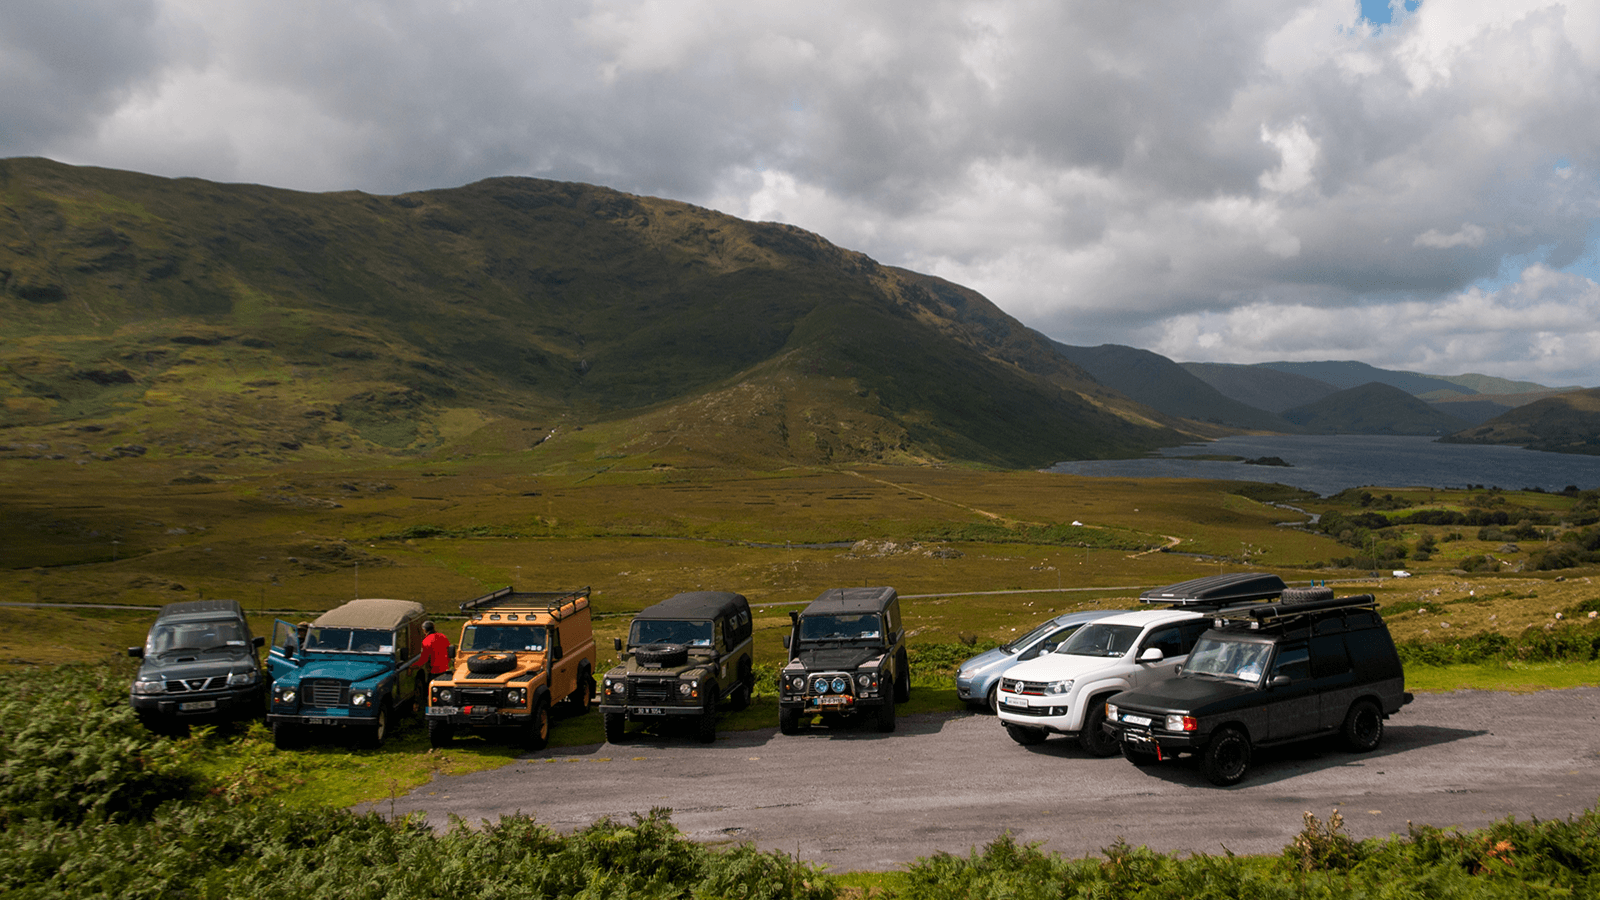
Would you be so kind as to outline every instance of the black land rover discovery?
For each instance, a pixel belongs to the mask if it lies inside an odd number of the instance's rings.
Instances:
[[[1117,694],[1106,705],[1106,729],[1119,739],[1124,757],[1141,766],[1184,754],[1198,755],[1204,775],[1216,785],[1234,785],[1246,775],[1254,748],[1338,734],[1348,748],[1359,753],[1377,748],[1383,735],[1383,721],[1413,699],[1404,689],[1403,671],[1391,637],[1371,594],[1336,599],[1328,588],[1287,589],[1280,601],[1222,608],[1212,613],[1214,627],[1199,638],[1180,675],[1141,689]]]

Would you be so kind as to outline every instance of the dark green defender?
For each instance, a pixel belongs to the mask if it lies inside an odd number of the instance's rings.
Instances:
[[[698,740],[706,744],[716,740],[717,704],[726,699],[734,710],[748,707],[754,683],[753,666],[752,619],[747,599],[738,593],[701,591],[680,594],[638,612],[631,622],[627,642],[617,638],[614,645],[621,655],[620,664],[604,675],[600,705],[607,741],[619,744],[626,736],[626,723],[664,724],[683,717],[694,717]]]
[[[779,675],[781,732],[796,735],[812,714],[826,722],[841,721],[860,715],[871,715],[879,732],[892,732],[895,728],[895,703],[910,700],[910,675],[897,592],[891,587],[830,588],[798,614],[792,613],[793,628],[784,640],[790,659]]]

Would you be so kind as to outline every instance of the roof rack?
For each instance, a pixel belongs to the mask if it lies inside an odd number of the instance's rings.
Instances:
[[[560,617],[587,606],[591,590],[589,586],[567,591],[537,592],[519,592],[508,586],[472,600],[462,602],[459,607],[462,612],[486,610],[501,607],[510,607],[542,609]]]
[[[1238,625],[1243,624],[1252,630],[1287,624],[1295,620],[1322,613],[1345,612],[1355,610],[1377,610],[1377,602],[1373,593],[1328,599],[1293,604],[1267,603],[1232,607],[1216,610],[1213,614],[1214,623],[1218,628],[1228,624]]]
[[[1257,572],[1253,573],[1232,573],[1204,577],[1149,590],[1140,595],[1139,600],[1144,603],[1196,608],[1218,608],[1247,602],[1279,597],[1286,586],[1281,577],[1275,574]]]

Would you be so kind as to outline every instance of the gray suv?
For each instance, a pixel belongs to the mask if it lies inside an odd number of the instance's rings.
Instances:
[[[153,730],[161,730],[199,719],[245,718],[262,715],[265,708],[265,677],[256,653],[265,640],[252,635],[239,603],[232,600],[204,600],[168,604],[161,609],[143,647],[129,647],[128,654],[143,661],[130,690],[130,704],[142,722]]]

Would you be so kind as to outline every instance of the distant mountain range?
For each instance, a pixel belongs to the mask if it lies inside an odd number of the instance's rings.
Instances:
[[[1587,453],[1600,429],[1584,396],[1478,376],[1448,378],[1385,371],[1358,363],[1181,364],[1136,348],[1058,344],[1020,324],[971,289],[886,265],[788,225],[747,222],[702,208],[585,185],[513,177],[389,197],[353,192],[315,194],[13,159],[0,164],[0,456],[102,461],[126,457],[282,461],[363,455],[419,457],[532,450],[555,434],[592,459],[631,459],[646,465],[972,462],[1025,468],[1071,459],[1129,456],[1206,437],[1245,431],[1441,434]]]

